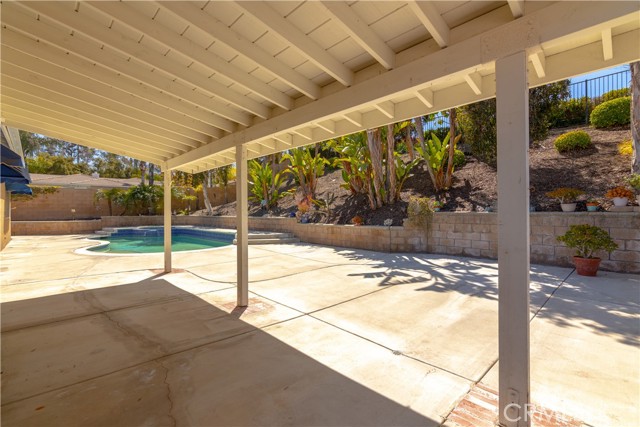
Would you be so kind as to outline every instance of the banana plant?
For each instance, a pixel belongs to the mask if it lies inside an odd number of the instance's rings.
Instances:
[[[410,162],[405,164],[404,162],[398,153],[395,153],[396,173],[396,201],[399,197],[404,184],[410,175],[411,170],[422,160],[417,158]]]
[[[310,149],[308,148],[296,148],[283,155],[282,161],[288,160],[290,162],[285,172],[292,174],[296,182],[300,187],[305,195],[314,199],[317,185],[317,178],[324,176],[325,166],[330,163],[318,153],[312,156]]]
[[[424,159],[430,176],[436,191],[440,191],[446,189],[445,183],[446,181],[445,170],[448,158],[450,138],[450,133],[441,141],[433,131],[430,138],[424,145],[415,147],[419,155]],[[454,139],[453,143],[454,149],[462,135],[458,135]],[[453,174],[453,168],[451,168],[451,174]]]
[[[249,199],[260,203],[265,203],[267,210],[277,205],[278,200],[288,194],[287,192],[280,192],[284,179],[281,172],[274,174],[272,168],[268,163],[262,164],[254,159],[249,162],[249,172],[251,188],[251,194]]]

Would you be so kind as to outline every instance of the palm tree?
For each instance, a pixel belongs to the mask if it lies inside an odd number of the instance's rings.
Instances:
[[[96,192],[94,196],[94,201],[98,202],[102,200],[106,200],[108,205],[109,211],[109,215],[113,217],[113,212],[112,208],[114,203],[117,204],[121,204],[123,195],[123,191],[119,188],[112,188],[108,189],[101,189]]]

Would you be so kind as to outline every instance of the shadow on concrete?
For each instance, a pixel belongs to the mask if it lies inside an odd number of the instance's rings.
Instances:
[[[635,315],[640,307],[640,280],[622,279],[615,287],[607,283],[600,283],[601,287],[608,287],[606,291],[598,291],[598,283],[590,284],[563,285],[564,277],[557,277],[547,274],[544,267],[531,265],[531,279],[540,285],[530,287],[530,299],[532,306],[544,304],[554,290],[562,285],[562,293],[551,298],[552,304],[545,305],[541,315],[562,327],[590,328],[595,333],[612,336],[622,343],[636,346],[640,345],[639,330]],[[380,286],[429,282],[426,286],[418,288],[415,291],[432,292],[454,292],[485,299],[498,301],[497,263],[480,259],[463,258],[447,255],[425,255],[380,253],[347,249],[336,249],[337,253],[351,260],[371,262],[372,273],[366,273],[371,277],[381,278]],[[408,271],[421,271],[422,277],[412,276]]]
[[[1,305],[4,331],[2,339],[2,425],[13,426],[44,425],[50,426],[177,425],[299,425],[348,426],[435,425],[439,423],[360,384],[242,319],[264,324],[282,322],[281,308],[264,301],[246,308],[234,307],[235,291],[217,291],[197,297],[174,286],[162,277],[155,276],[141,282],[5,303]],[[293,336],[309,334],[302,328],[291,327],[286,322],[279,325]],[[348,356],[356,349],[334,348]],[[204,295],[219,298],[214,306]]]

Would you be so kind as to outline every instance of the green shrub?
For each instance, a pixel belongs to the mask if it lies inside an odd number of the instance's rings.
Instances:
[[[588,98],[584,98],[577,99],[561,100],[552,111],[549,119],[551,127],[564,127],[581,124],[584,124],[586,120],[586,107],[590,112],[593,108],[593,102]]]
[[[590,119],[591,124],[596,128],[605,128],[615,126],[630,124],[630,107],[631,97],[623,97],[608,101],[599,105],[591,112]]]
[[[594,251],[603,250],[610,253],[618,247],[618,246],[604,229],[586,224],[581,225],[571,225],[568,231],[563,235],[557,237],[557,240],[563,243],[568,247],[576,249],[576,256],[584,258],[593,258]]]
[[[558,152],[562,153],[563,152],[586,149],[592,146],[591,138],[586,132],[582,131],[572,131],[561,135],[555,140],[554,144]]]
[[[459,167],[463,166],[466,162],[466,158],[464,152],[460,150],[456,149],[454,153],[453,163],[455,167]]]
[[[624,97],[628,97],[631,95],[630,90],[630,88],[621,88],[623,89],[618,89],[612,90],[607,92],[602,95],[602,102],[605,102],[613,100],[619,98]]]

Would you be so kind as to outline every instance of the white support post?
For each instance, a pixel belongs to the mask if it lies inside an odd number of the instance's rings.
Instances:
[[[172,254],[171,247],[172,243],[171,234],[172,223],[171,214],[171,171],[165,168],[164,169],[164,176],[163,183],[164,187],[163,214],[164,242],[164,271],[169,274],[172,270]]]
[[[527,54],[521,51],[496,61],[498,198],[499,202],[498,217],[499,310],[499,421],[501,426],[510,427],[530,426],[530,416],[526,413],[530,400],[529,319],[529,274],[530,268],[529,229],[529,161],[528,157],[529,135],[527,64]]]
[[[248,173],[247,156],[247,149],[245,145],[236,146],[236,190],[237,242],[237,306],[244,307],[248,305],[248,183],[247,177]]]

